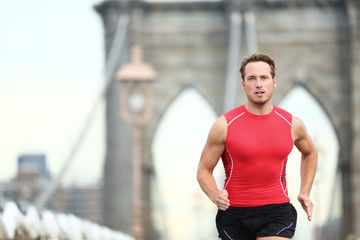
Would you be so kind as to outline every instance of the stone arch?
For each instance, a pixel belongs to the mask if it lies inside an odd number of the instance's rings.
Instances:
[[[320,105],[327,115],[332,125],[339,143],[338,166],[341,172],[342,182],[342,206],[344,214],[342,227],[344,232],[349,232],[354,220],[354,210],[350,210],[352,205],[351,198],[355,195],[352,189],[351,177],[353,129],[352,128],[351,88],[352,83],[347,71],[347,67],[341,61],[348,61],[341,58],[332,59],[328,66],[319,66],[322,62],[329,62],[326,55],[316,57],[319,64],[314,63],[313,67],[307,67],[310,69],[319,67],[324,69],[317,69],[316,73],[306,72],[302,69],[295,69],[291,71],[280,72],[281,79],[286,79],[286,82],[279,86],[277,90],[281,93],[274,97],[275,103],[279,103],[279,96],[284,97],[291,88],[296,85],[301,85]],[[348,41],[344,40],[343,44],[332,50],[336,56],[339,51],[347,52],[346,42]],[[297,62],[304,62],[307,56],[303,54],[296,57],[301,59],[296,60],[294,66],[297,66]],[[281,59],[278,63],[282,69],[283,67]],[[285,66],[290,63],[284,63]]]
[[[314,94],[313,90],[306,85],[301,82],[297,81],[294,81],[293,84],[289,90],[287,90],[286,94],[279,99],[279,103],[280,103],[285,99],[292,90],[298,87],[299,87],[305,90],[316,102],[319,105],[326,115],[326,116],[329,120],[333,129],[334,129],[336,136],[336,137],[339,142],[339,135],[338,130],[335,125],[333,117],[333,113],[329,112],[328,109],[326,109],[322,101],[318,96]]]
[[[159,216],[166,218],[167,236],[162,236],[168,239],[185,239],[187,233],[196,238],[203,238],[210,239],[215,230],[212,223],[213,206],[203,194],[198,186],[196,178],[196,167],[210,127],[216,118],[213,110],[202,96],[193,87],[187,87],[183,89],[169,105],[162,117],[158,125],[153,141],[152,152],[156,183],[156,187],[152,199],[153,204],[155,207],[153,213],[156,217],[154,222],[156,227],[162,226],[164,221]],[[201,228],[214,231],[195,231]],[[180,226],[176,223],[179,219],[183,219]]]
[[[286,97],[282,99],[280,106],[291,112],[293,114],[303,120],[308,129],[308,133],[312,136],[315,145],[318,149],[318,171],[313,186],[311,196],[317,209],[314,212],[314,223],[317,225],[325,225],[330,223],[334,219],[339,220],[341,217],[341,201],[332,202],[335,197],[338,201],[339,193],[339,184],[336,184],[340,177],[338,169],[339,159],[338,155],[339,149],[339,142],[334,128],[327,114],[317,100],[303,86],[296,84],[289,92]],[[287,169],[287,178],[289,186],[289,194],[292,200],[293,204],[297,209],[302,209],[296,199],[300,182],[299,175],[299,161],[301,157],[299,153],[295,147],[289,157]],[[306,224],[307,220],[303,211],[298,211],[298,227],[306,232],[313,233],[314,231],[313,227]],[[315,236],[302,236],[299,238],[314,239],[320,235]],[[324,235],[325,231],[318,231],[317,234],[323,233]],[[300,104],[298,99],[304,99]],[[336,186],[336,197],[334,196],[335,190]],[[331,215],[330,212],[335,214]]]
[[[179,99],[184,92],[189,91],[195,91],[203,101],[207,103],[211,109],[211,110],[215,112],[215,110],[213,106],[212,106],[210,102],[202,92],[200,88],[199,90],[196,86],[188,84],[187,84],[185,85],[180,87],[176,93],[175,91],[172,95],[168,96],[167,101],[164,101],[165,105],[163,107],[160,112],[158,112],[154,118],[156,119],[154,125],[151,129],[151,138],[153,139],[156,132],[164,116],[168,110],[173,104],[173,103]]]

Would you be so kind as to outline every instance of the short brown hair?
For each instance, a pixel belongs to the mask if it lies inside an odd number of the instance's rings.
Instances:
[[[267,54],[263,54],[255,53],[243,59],[243,60],[241,63],[240,70],[241,76],[244,82],[245,72],[245,68],[248,63],[253,62],[257,62],[261,61],[266,63],[269,64],[269,65],[271,69],[271,74],[272,78],[275,78],[275,63],[273,59],[268,55]]]

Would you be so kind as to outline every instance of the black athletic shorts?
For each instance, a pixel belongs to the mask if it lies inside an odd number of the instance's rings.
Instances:
[[[216,217],[216,225],[219,235],[222,240],[254,240],[258,237],[264,237],[277,236],[281,237],[292,238],[295,232],[297,218],[297,214],[296,210],[291,203],[283,203],[281,204],[277,204],[254,207],[230,207],[225,211],[219,210]]]

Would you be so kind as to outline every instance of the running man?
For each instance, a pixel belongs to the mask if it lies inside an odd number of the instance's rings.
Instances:
[[[210,130],[207,141],[202,152],[197,172],[197,179],[202,189],[205,193],[218,208],[216,219],[216,224],[219,236],[223,240],[270,240],[291,239],[295,232],[297,217],[296,211],[289,199],[286,178],[286,166],[288,158],[294,144],[301,153],[301,184],[298,199],[306,213],[310,222],[312,218],[313,204],[309,197],[315,175],[317,163],[317,151],[302,121],[281,108],[272,105],[272,95],[277,82],[275,75],[275,62],[271,57],[265,54],[253,54],[242,61],[240,69],[242,80],[242,85],[247,97],[246,103],[227,112],[217,119]],[[224,166],[226,177],[223,190],[219,190],[213,176],[213,171],[221,157]]]

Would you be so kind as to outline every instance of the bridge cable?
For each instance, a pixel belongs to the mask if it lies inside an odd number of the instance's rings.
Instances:
[[[59,173],[54,180],[50,182],[46,188],[39,194],[35,200],[35,206],[43,207],[49,200],[56,190],[62,178],[68,170],[88,131],[92,121],[99,107],[106,95],[111,84],[113,80],[112,77],[116,69],[116,67],[122,52],[124,51],[124,47],[127,34],[129,26],[129,20],[130,18],[128,14],[119,17],[116,30],[107,61],[105,73],[106,75],[106,81],[99,95],[96,100],[88,117],[85,122],[75,143],[71,149],[70,153],[62,167]]]

